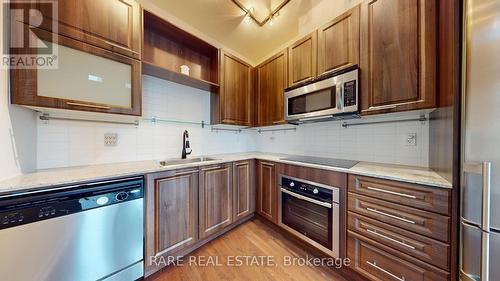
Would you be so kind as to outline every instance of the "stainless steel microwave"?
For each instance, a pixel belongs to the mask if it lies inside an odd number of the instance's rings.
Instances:
[[[350,118],[359,116],[359,98],[358,94],[359,88],[359,71],[356,65],[335,73],[308,83],[290,88],[286,89],[284,96],[285,119],[290,123],[300,123]]]

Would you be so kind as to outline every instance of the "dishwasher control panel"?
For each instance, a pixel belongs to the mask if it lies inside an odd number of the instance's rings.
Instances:
[[[25,224],[72,214],[88,210],[105,207],[111,205],[118,204],[137,199],[142,200],[143,196],[144,180],[141,178],[134,180],[119,180],[97,184],[89,184],[66,189],[62,191],[57,190],[37,193],[32,195],[28,193],[18,196],[4,196],[0,202],[0,230]]]

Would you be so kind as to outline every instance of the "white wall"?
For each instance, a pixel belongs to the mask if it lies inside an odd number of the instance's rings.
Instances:
[[[156,160],[180,157],[182,145],[182,133],[186,128],[189,132],[194,155],[201,155],[236,152],[255,151],[319,156],[409,165],[428,166],[428,139],[429,129],[427,123],[412,122],[394,123],[342,128],[340,122],[319,123],[299,126],[296,132],[291,131],[259,134],[255,130],[245,131],[239,134],[228,132],[212,132],[208,126],[204,129],[197,125],[174,124],[158,122],[154,125],[149,121],[141,121],[140,126],[99,124],[95,123],[52,120],[48,122],[38,120],[37,126],[38,131],[37,150],[37,168],[47,168],[140,160]],[[155,117],[165,119],[190,120],[194,121],[209,120],[210,112],[210,93],[160,79],[144,76],[143,81],[143,118]],[[104,147],[104,133],[118,133],[118,145],[114,147]],[[408,133],[417,133],[417,146],[405,146],[405,138]]]
[[[84,122],[64,121],[58,121],[52,120],[48,122],[38,120],[37,164],[38,168],[47,168],[105,163],[142,160],[162,160],[168,158],[177,158],[181,155],[183,131],[188,129],[193,155],[200,155],[248,151],[255,150],[250,132],[245,132],[238,134],[231,132],[212,132],[209,126],[203,129],[197,125],[175,124],[158,122],[154,125],[149,121],[142,121],[138,127],[127,125],[113,125]],[[143,115],[145,119],[154,116],[161,119],[169,119],[199,121],[203,120],[210,122],[210,93],[171,82],[143,75]],[[114,147],[104,147],[104,133],[118,133],[118,145]]]
[[[331,122],[310,124],[297,126],[297,131],[267,132],[261,134],[256,137],[256,146],[261,151],[315,156],[357,160],[384,163],[411,165],[428,167],[429,135],[429,128],[428,123],[410,122],[375,124],[342,128],[340,120]],[[417,139],[416,146],[406,146],[406,138],[408,133],[417,133]]]
[[[18,175],[18,174],[31,171],[35,168],[36,158],[35,146],[36,142],[36,127],[35,116],[33,111],[13,106],[9,104],[8,71],[0,66],[0,180]],[[0,8],[0,13],[2,16],[0,23],[0,46],[2,56],[7,49],[7,33],[5,20],[9,17],[6,17],[3,10],[4,5],[2,1]]]

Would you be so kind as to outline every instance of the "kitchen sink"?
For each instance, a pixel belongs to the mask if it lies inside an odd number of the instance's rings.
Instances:
[[[175,159],[171,159],[159,162],[160,166],[164,167],[166,166],[177,165],[193,163],[205,162],[210,161],[212,161],[219,160],[214,158],[208,157],[194,157],[196,158],[181,159],[177,158]]]

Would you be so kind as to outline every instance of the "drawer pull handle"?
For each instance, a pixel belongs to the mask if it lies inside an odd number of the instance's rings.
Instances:
[[[389,217],[405,222],[413,224],[416,224],[416,222],[409,220],[408,219],[397,216],[383,212],[380,211],[372,208],[366,208],[366,210],[371,212],[379,214],[385,216]]]
[[[403,242],[392,238],[379,233],[376,230],[366,229],[366,231],[380,237],[393,242],[397,243],[410,249],[415,250],[415,247],[407,244]]]
[[[370,190],[376,191],[389,194],[395,195],[408,198],[415,199],[418,197],[412,195],[396,192],[383,189],[373,187],[369,186],[368,185],[367,189]]]
[[[366,261],[366,263],[375,268],[383,272],[397,280],[401,281],[405,281],[405,276],[399,277],[388,271],[378,266],[377,265],[375,261],[373,263],[369,261]]]

